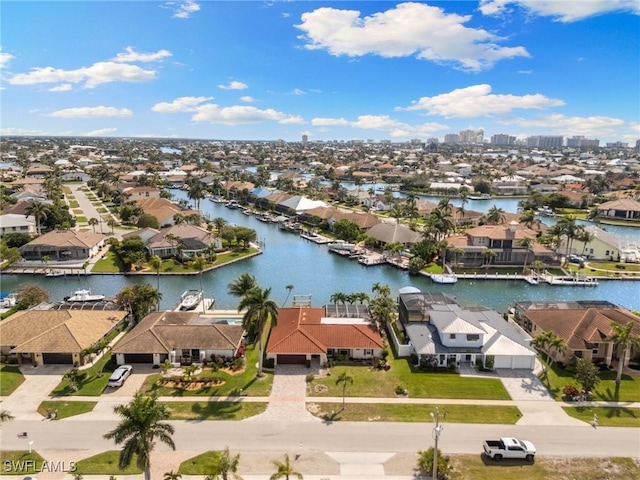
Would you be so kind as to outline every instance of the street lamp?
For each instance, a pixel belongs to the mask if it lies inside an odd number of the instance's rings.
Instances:
[[[442,412],[442,416],[439,411],[439,407],[435,406],[435,411],[430,413],[431,416],[435,423],[432,435],[434,439],[435,444],[434,449],[433,460],[432,479],[437,480],[438,458],[438,443],[439,437],[443,430],[443,427],[440,423],[441,417],[443,421],[446,416],[446,412]]]

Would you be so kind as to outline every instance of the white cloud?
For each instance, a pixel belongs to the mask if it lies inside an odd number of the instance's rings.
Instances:
[[[311,119],[311,124],[314,126],[345,126],[350,124],[346,119],[342,118],[327,118],[319,117]]]
[[[517,5],[538,16],[549,16],[561,22],[567,23],[581,20],[594,16],[615,12],[627,12],[640,15],[640,3],[636,0],[590,0],[586,1],[530,0],[481,0],[479,10],[486,15],[499,15],[511,13],[510,5]]]
[[[565,104],[562,100],[552,99],[540,94],[535,94],[519,96],[508,94],[491,94],[491,86],[487,84],[481,84],[454,90],[450,92],[431,97],[423,97],[416,101],[413,101],[411,106],[399,109],[412,111],[419,110],[424,110],[430,115],[438,115],[447,118],[465,118],[481,116],[490,116],[498,114],[506,114],[515,109],[541,109],[551,107],[561,106]]]
[[[161,102],[152,106],[151,110],[155,112],[166,113],[172,113],[197,111],[198,104],[199,105],[206,101],[213,100],[213,97],[180,97],[171,102]]]
[[[17,127],[2,127],[0,130],[0,135],[10,136],[14,136],[25,135],[32,136],[47,135],[51,133],[41,130],[28,129]]]
[[[570,131],[572,135],[582,135],[592,138],[615,138],[619,136],[619,132],[626,126],[633,128],[632,124],[627,124],[622,120],[617,118],[601,116],[580,117],[576,116],[566,116],[562,114],[551,114],[538,116],[534,118],[514,118],[501,120],[499,123],[506,125],[513,125],[525,128],[529,128],[537,132],[536,134],[551,133],[563,135]]]
[[[113,133],[117,131],[117,128],[102,128],[104,129],[99,129],[87,132],[81,135],[86,136],[98,136],[107,135]]]
[[[54,92],[59,92],[68,91],[72,90],[72,84],[65,83],[51,88],[47,91]]]
[[[196,12],[200,10],[200,5],[193,0],[182,0],[175,2],[166,2],[165,6],[166,5],[174,11],[173,18],[187,19],[190,18],[191,14]]]
[[[11,59],[15,58],[14,56],[8,53],[0,51],[0,68],[5,68]]]
[[[240,100],[246,103],[250,103],[255,102],[255,99],[251,96],[244,96],[240,97]]]
[[[34,68],[28,73],[22,73],[16,74],[8,79],[9,83],[15,85],[32,85],[44,83],[57,83],[62,82],[75,84],[84,82],[84,88],[92,88],[100,84],[118,81],[129,82],[147,82],[156,78],[156,71],[152,70],[146,70],[138,66],[106,61],[108,62],[98,62],[88,67],[83,67],[73,70],[69,70],[57,69],[53,67],[38,67]]]
[[[196,122],[207,122],[215,124],[232,125],[256,123],[260,123],[266,121],[275,121],[281,124],[304,124],[303,117],[288,114],[271,109],[261,109],[251,106],[237,106],[223,107],[213,104],[198,106],[197,112],[191,119]]]
[[[70,108],[56,111],[50,114],[51,117],[62,118],[88,118],[111,117],[119,117],[123,118],[132,116],[133,112],[131,110],[124,108],[120,109],[113,107],[97,106],[99,107],[88,107]]]
[[[384,57],[405,57],[415,55],[419,58],[443,64],[450,64],[459,69],[467,71],[479,71],[490,67],[498,61],[515,57],[530,57],[525,47],[504,47],[497,44],[504,39],[485,30],[463,26],[472,17],[445,13],[443,9],[419,3],[402,3],[391,9],[362,18],[359,11],[322,8],[302,14],[302,23],[295,26],[305,33],[298,38],[305,40],[307,49],[326,49],[331,55],[355,57],[374,54]]]
[[[225,85],[221,85],[223,84],[218,85],[218,88],[226,90],[243,90],[248,88],[248,85],[242,82],[236,81],[232,81]]]
[[[304,95],[307,93],[302,90],[297,88],[295,88],[295,89],[291,91],[291,95],[299,96],[300,95]]]
[[[340,127],[347,126],[360,129],[386,131],[393,137],[425,136],[444,131],[448,129],[447,126],[433,122],[415,125],[411,125],[394,119],[386,115],[361,115],[354,121],[349,121],[343,118],[326,118],[318,117],[311,120],[312,125],[318,127],[327,127],[336,126]]]
[[[133,47],[127,46],[124,53],[118,53],[111,61],[120,63],[141,62],[150,62],[159,61],[165,58],[172,56],[172,53],[163,49],[153,53],[146,53],[136,52]]]

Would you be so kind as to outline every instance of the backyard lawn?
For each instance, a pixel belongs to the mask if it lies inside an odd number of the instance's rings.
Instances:
[[[346,395],[356,397],[396,397],[396,388],[407,389],[409,397],[426,398],[446,398],[492,400],[511,400],[510,396],[499,379],[472,377],[463,377],[456,373],[446,372],[424,372],[412,369],[409,359],[399,358],[394,358],[390,354],[387,359],[392,367],[387,371],[374,369],[369,366],[335,366],[331,368],[331,376],[316,379],[308,384],[307,391],[308,396],[342,396],[342,385],[336,385],[336,380],[342,372],[346,372],[355,381],[346,387]]]
[[[601,380],[593,393],[593,400],[600,401],[640,402],[640,377],[632,377],[628,375],[623,375],[619,388],[615,386],[616,371],[600,371]],[[556,400],[562,400],[562,391],[564,386],[568,384],[577,385],[572,373],[554,363],[548,371],[546,377],[541,377],[541,381],[549,390]]]
[[[170,420],[242,420],[264,412],[267,407],[267,402],[159,402],[170,410],[171,413]]]
[[[112,251],[110,249],[94,266],[91,271],[95,273],[118,273],[124,271],[124,265],[119,256]]]
[[[25,379],[18,366],[10,365],[0,365],[0,396],[7,396],[14,392],[24,381]]]
[[[163,386],[158,383],[163,379],[163,373],[153,374],[148,376],[141,388],[143,392],[157,394],[161,396],[234,396],[242,395],[255,396],[268,396],[271,390],[273,374],[267,373],[261,378],[256,377],[257,369],[258,353],[256,344],[247,345],[245,353],[246,357],[246,364],[244,370],[234,374],[221,370],[215,372],[208,368],[191,378],[196,379],[207,379],[217,377],[221,379],[224,383],[212,386],[206,386],[196,389],[191,389],[169,386]]]
[[[437,405],[419,404],[381,404],[347,403],[346,409],[342,411],[342,403],[308,403],[307,408],[312,414],[327,421],[384,422],[432,422],[431,414]],[[518,408],[513,406],[463,405],[439,405],[440,413],[446,413],[446,423],[502,424],[514,424],[520,419],[522,415]]]

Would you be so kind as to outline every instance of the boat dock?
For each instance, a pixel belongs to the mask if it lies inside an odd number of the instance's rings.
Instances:
[[[215,304],[215,300],[212,298],[203,298],[195,307],[188,310],[183,309],[179,303],[173,311],[176,312],[198,312],[202,313],[203,309],[207,311],[212,309]],[[204,303],[204,308],[203,306]]]
[[[328,237],[311,232],[302,232],[301,234],[300,232],[300,237],[313,242],[317,244],[327,244],[335,241],[335,240]]]

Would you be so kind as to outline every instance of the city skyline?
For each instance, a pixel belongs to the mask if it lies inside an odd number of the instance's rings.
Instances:
[[[478,2],[283,2],[228,2],[187,0],[170,2],[3,2],[0,60],[2,117],[1,135],[29,135],[192,138],[230,140],[300,140],[305,134],[309,141],[367,139],[402,141],[443,137],[466,130],[483,130],[485,139],[501,133],[523,139],[539,135],[600,139],[600,144],[621,141],[634,145],[640,136],[640,5],[634,1],[535,2],[528,0],[482,0]]]

